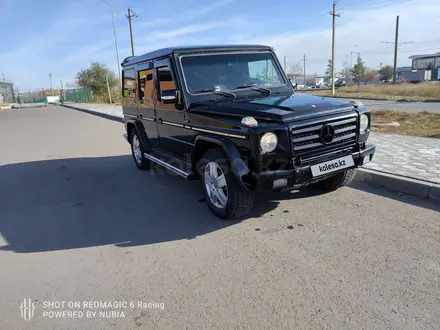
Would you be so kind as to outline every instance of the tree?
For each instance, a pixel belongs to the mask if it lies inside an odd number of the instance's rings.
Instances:
[[[430,80],[437,80],[437,79],[436,75],[437,77],[436,71],[438,70],[435,70],[435,65],[434,67],[433,63],[429,63],[427,67],[427,70],[431,71],[431,76]]]
[[[340,73],[340,75],[344,80],[348,81],[351,75],[351,70],[350,70],[348,62],[344,62],[343,64],[343,68],[344,67]]]
[[[366,69],[362,60],[360,56],[359,57],[358,55],[357,62],[351,71],[352,75],[355,79],[357,81],[358,85],[359,86],[361,79],[361,78],[364,74]]]
[[[393,79],[394,74],[394,70],[392,66],[388,65],[387,65],[383,67],[379,70],[380,77],[381,77],[380,79],[388,81]]]
[[[108,93],[107,88],[106,77],[108,74],[108,79],[111,91],[112,90],[119,85],[119,81],[115,73],[109,70],[108,67],[103,64],[96,62],[92,62],[90,68],[84,69],[77,73],[76,79],[78,86],[83,87],[89,87],[95,95],[101,98],[107,99]]]
[[[368,84],[368,82],[373,81],[378,79],[378,71],[370,68],[366,68],[364,73],[361,77],[361,80],[366,84]]]
[[[306,79],[307,86],[314,86],[316,82],[316,81],[315,77],[310,77]]]
[[[329,59],[328,62],[327,68],[325,73],[326,73],[327,76],[331,76],[332,74],[332,65],[333,67],[332,59]]]

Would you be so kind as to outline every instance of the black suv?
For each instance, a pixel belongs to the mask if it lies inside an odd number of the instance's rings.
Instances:
[[[152,161],[187,179],[199,179],[207,203],[212,212],[221,218],[232,219],[246,215],[252,208],[255,190],[291,190],[316,182],[329,191],[351,183],[357,167],[371,161],[376,147],[367,143],[370,130],[370,111],[360,104],[350,104],[315,96],[295,94],[272,48],[258,45],[236,45],[230,46],[185,47],[160,49],[140,56],[126,58],[123,62],[123,110],[126,129],[126,137],[130,144],[134,161],[138,169],[148,169]]]

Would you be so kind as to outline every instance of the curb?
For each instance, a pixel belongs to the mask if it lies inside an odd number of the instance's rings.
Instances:
[[[440,185],[409,178],[361,168],[359,168],[354,180],[358,182],[363,182],[373,186],[385,187],[390,190],[404,193],[418,197],[440,201]],[[123,118],[113,115],[91,110],[85,109],[70,105],[63,104],[61,106],[104,118],[122,123],[124,122]]]
[[[124,123],[124,122],[123,118],[110,114],[100,112],[82,108],[71,105],[63,104],[60,105],[67,108],[70,108],[76,110],[93,115],[102,117],[103,118],[115,121],[122,123]]]
[[[358,182],[363,182],[373,186],[385,187],[390,190],[400,192],[422,198],[440,201],[440,185],[432,183],[385,173],[362,168],[357,171],[356,176],[354,180]]]

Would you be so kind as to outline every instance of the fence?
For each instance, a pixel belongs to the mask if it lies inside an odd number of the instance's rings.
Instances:
[[[93,101],[92,92],[90,88],[74,88],[76,89],[60,90],[60,100],[63,104],[65,102],[84,103],[89,103]]]

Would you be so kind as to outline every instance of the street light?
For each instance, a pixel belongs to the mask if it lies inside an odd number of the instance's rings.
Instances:
[[[114,13],[113,9],[109,2],[105,0],[101,0],[104,2],[109,6],[111,12],[113,23],[114,35],[116,52],[118,69],[118,74],[120,83],[119,86],[121,86],[121,81],[122,83],[121,76],[120,64],[119,55],[118,44],[116,30],[116,26],[115,22]]]
[[[351,69],[353,69],[353,53],[358,53],[354,51],[353,52],[350,48],[349,50],[351,54]],[[357,45],[355,45],[355,46],[357,50]]]

